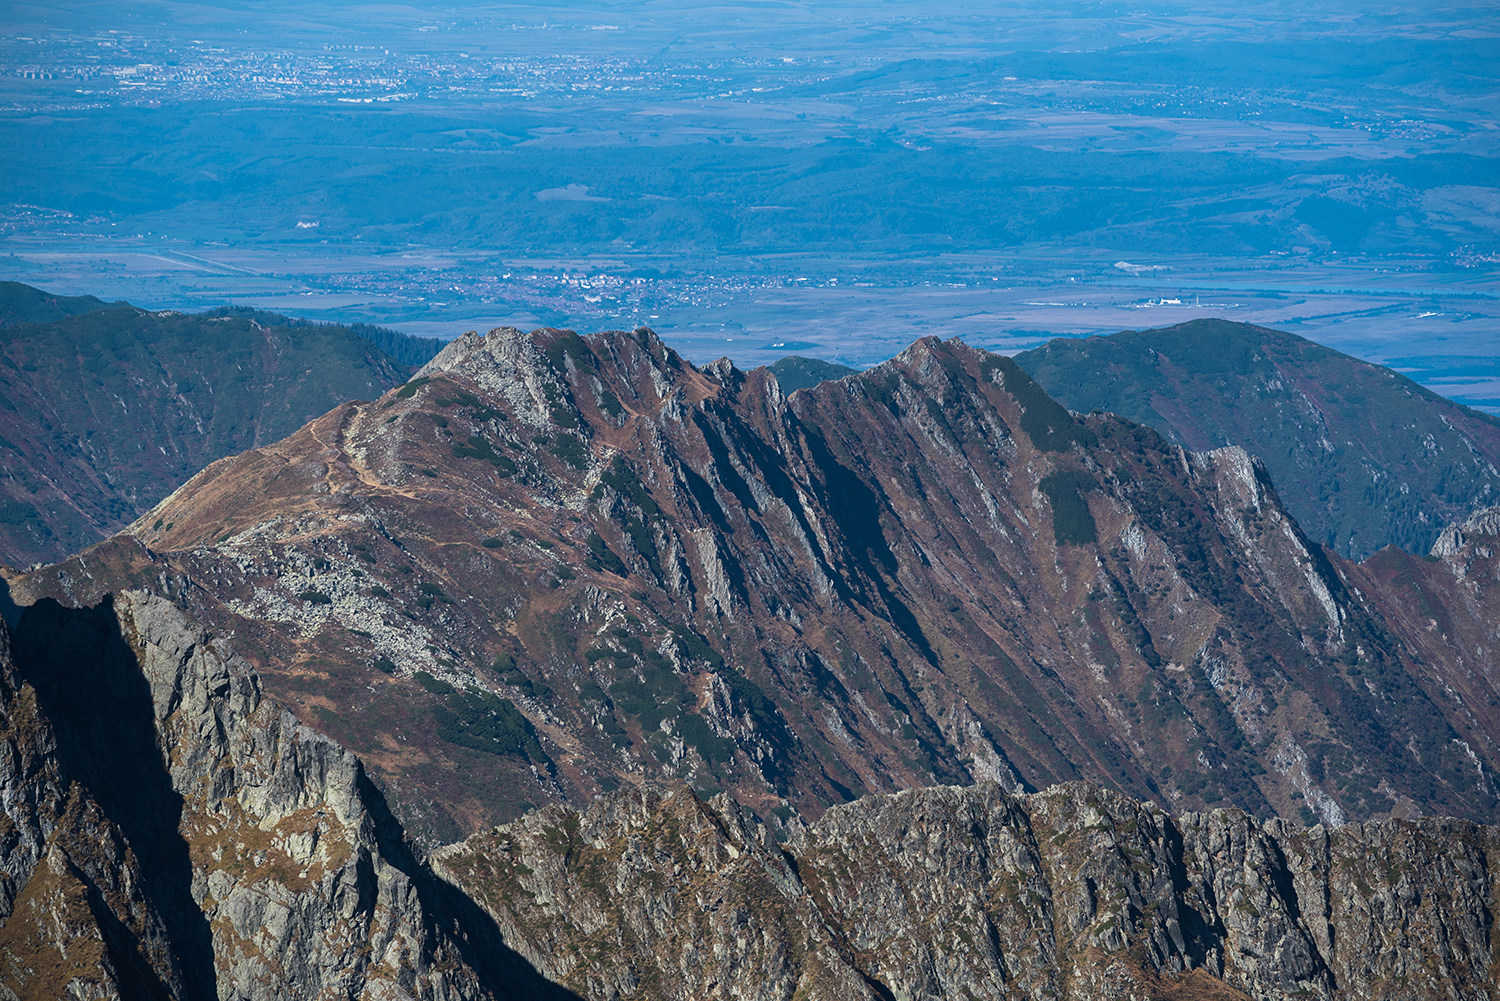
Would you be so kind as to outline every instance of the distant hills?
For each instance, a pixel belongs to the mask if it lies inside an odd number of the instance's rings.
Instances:
[[[413,366],[428,359],[440,343],[392,332],[293,321],[279,315],[229,309],[194,315],[105,303],[95,297],[60,297],[14,282],[0,283],[0,419],[0,563],[18,565],[59,560],[119,530],[213,460],[284,437],[310,419],[349,399],[374,397],[407,379]]]
[[[43,324],[80,314],[116,306],[129,306],[123,300],[110,304],[92,296],[57,296],[18,282],[4,281],[0,283],[0,327],[12,326],[20,323]]]
[[[1079,339],[1057,339],[1015,358],[1061,404],[1077,412],[1104,410],[1155,428],[1170,441],[1196,451],[1237,444],[1264,461],[1282,501],[1310,537],[1344,555],[1361,560],[1391,543],[1413,554],[1426,554],[1445,526],[1500,500],[1500,420],[1445,399],[1394,371],[1343,354],[1287,332],[1217,319],[1204,319],[1164,328]]]
[[[830,379],[836,379],[857,373],[856,369],[826,361],[793,355],[781,359],[767,367],[776,378],[781,389],[788,393],[813,386]]]

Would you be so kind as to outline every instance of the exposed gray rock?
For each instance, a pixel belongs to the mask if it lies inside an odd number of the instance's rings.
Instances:
[[[253,668],[165,599],[131,591],[90,610],[38,604],[23,619],[14,656],[4,633],[0,647],[0,998],[367,998],[373,1001],[573,997],[601,998],[875,1001],[994,997],[1043,999],[1290,998],[1491,999],[1495,993],[1493,870],[1500,843],[1494,828],[1440,818],[1301,829],[1227,810],[1179,815],[1079,782],[1021,796],[994,784],[916,790],[835,806],[809,827],[794,815],[763,821],[723,794],[706,803],[686,788],[648,787],[606,794],[581,813],[552,806],[438,852],[430,868],[416,860],[357,759],[264,697]]]
[[[1440,557],[1453,557],[1458,555],[1465,545],[1477,538],[1500,536],[1500,505],[1478,511],[1462,521],[1451,524],[1444,528],[1431,549],[1431,554]]]
[[[581,814],[552,807],[437,853],[436,868],[485,904],[512,942],[543,970],[589,998],[895,999],[1006,998],[1491,998],[1496,986],[1491,951],[1495,829],[1435,818],[1300,830],[1226,809],[1174,818],[1158,808],[1078,782],[1032,795],[1011,795],[995,785],[932,788],[872,797],[830,810],[813,826],[788,825],[784,846],[724,796],[705,804],[686,789],[630,790],[602,797]]]
[[[202,631],[173,603],[141,592],[126,592],[94,609],[66,610],[48,601],[32,608],[21,622],[17,666],[1,647],[0,838],[0,981],[16,997],[218,997],[222,999],[378,998],[446,1000],[496,998],[495,983],[509,953],[497,940],[478,970],[470,962],[489,926],[481,919],[457,933],[441,887],[414,858],[357,758],[262,696],[256,673],[225,642]]]

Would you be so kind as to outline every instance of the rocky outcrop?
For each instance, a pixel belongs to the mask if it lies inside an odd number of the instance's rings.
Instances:
[[[36,690],[19,676],[12,654],[9,630],[0,625],[0,919],[0,998],[187,998],[186,981],[158,909],[140,890],[146,881],[140,860],[85,786],[71,780],[61,758],[58,735],[39,702]]]
[[[16,999],[355,999],[439,1001],[693,999],[876,1001],[994,997],[1045,999],[1267,998],[1491,999],[1497,992],[1493,912],[1500,837],[1493,828],[1442,818],[1303,828],[1230,810],[1179,814],[1082,782],[1019,795],[992,783],[926,788],[834,806],[809,825],[787,808],[759,815],[722,793],[705,802],[687,787],[649,784],[602,795],[582,812],[552,805],[419,859],[354,756],[264,696],[256,670],[168,600],[130,591],[86,610],[42,602],[26,610],[13,645],[0,629],[0,994]]]
[[[1233,809],[1171,817],[1156,807],[1084,784],[1067,784],[1027,797],[985,784],[968,788],[938,787],[868,798],[830,810],[813,826],[756,823],[726,796],[705,803],[688,790],[657,787],[608,794],[580,813],[552,808],[438,852],[437,869],[481,900],[514,944],[542,969],[588,998],[903,999],[1003,997],[1046,999],[1161,998],[1491,998],[1497,987],[1492,910],[1500,839],[1494,829],[1446,819],[1305,828],[1256,821]]]
[[[1457,557],[1470,542],[1500,537],[1500,507],[1490,507],[1477,512],[1467,518],[1452,524],[1443,529],[1431,550],[1433,556],[1445,558]]]
[[[524,985],[526,976],[484,920],[454,921],[473,909],[433,880],[417,860],[355,757],[263,696],[257,674],[225,641],[206,632],[169,601],[128,591],[91,609],[69,610],[47,601],[28,609],[20,623],[14,658],[0,655],[4,734],[0,736],[0,834],[4,839],[0,910],[0,983],[16,998],[123,997],[270,999],[329,997],[450,1000],[512,996],[494,986],[504,980]]]

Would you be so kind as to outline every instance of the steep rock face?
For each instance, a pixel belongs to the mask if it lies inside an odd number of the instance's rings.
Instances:
[[[1491,757],[1500,747],[1491,721],[1500,713],[1500,632],[1500,508],[1487,508],[1445,529],[1426,558],[1390,547],[1347,571],[1349,582],[1375,606],[1408,648],[1408,657],[1422,665],[1432,689],[1453,706],[1453,715],[1475,722],[1451,738],[1465,757],[1453,766],[1474,776],[1493,768]]]
[[[869,792],[985,779],[1024,789],[1087,778],[1182,811],[1222,803],[1305,822],[1443,813],[1483,820],[1494,813],[1500,710],[1444,682],[1454,650],[1426,654],[1363,571],[1310,542],[1282,507],[1263,466],[1237,447],[1192,454],[1117,416],[1071,416],[1008,359],[928,338],[874,370],[787,395],[767,372],[687,365],[649,332],[498,331],[456,340],[415,379],[375,403],[340,406],[283,441],[215,463],[108,545],[13,581],[19,601],[49,595],[79,605],[127,585],[177,596],[197,618],[235,636],[272,693],[369,761],[409,825],[430,844],[452,840],[547,802],[583,803],[621,781],[684,779],[705,793],[727,788],[758,816],[791,806],[809,815]],[[1484,642],[1462,656],[1491,658]]]
[[[34,605],[23,619],[13,655],[0,631],[0,997],[29,998],[350,998],[449,1001],[718,998],[851,1001],[976,997],[1051,999],[1267,998],[1492,998],[1497,990],[1493,912],[1500,839],[1495,829],[1442,818],[1300,828],[1227,810],[1171,816],[1158,807],[1082,782],[1020,796],[991,783],[912,790],[832,807],[810,826],[789,810],[759,818],[723,793],[706,802],[686,787],[651,784],[601,795],[583,812],[552,805],[416,861],[351,754],[303,727],[262,695],[255,671],[166,600],[129,592],[89,610]]]
[[[49,601],[28,610],[20,623],[14,663],[4,664],[5,739],[0,781],[7,844],[0,901],[0,981],[17,997],[431,998],[435,1001],[490,998],[511,954],[498,942],[477,971],[469,959],[489,927],[483,920],[452,928],[467,906],[446,896],[417,863],[355,757],[263,697],[256,673],[221,640],[196,627],[174,604],[142,593],[125,593],[90,610],[65,610]]]
[[[1172,818],[1158,808],[1079,783],[1021,797],[984,783],[967,789],[940,787],[872,797],[831,809],[810,828],[793,822],[784,845],[725,796],[706,804],[684,789],[651,788],[606,794],[581,813],[551,808],[438,852],[437,869],[481,901],[520,950],[546,972],[588,998],[1059,998],[1489,998],[1497,987],[1492,952],[1495,830],[1462,822],[1433,819],[1300,829],[1223,810]]]
[[[0,824],[0,994],[8,998],[186,998],[185,980],[158,910],[139,890],[145,881],[139,861],[87,790],[65,777],[55,731],[39,704],[36,691],[21,679],[12,657],[9,630],[0,626]]]
[[[1074,411],[1106,410],[1153,427],[1176,444],[1200,451],[1237,444],[1266,462],[1283,501],[1310,537],[1344,555],[1362,559],[1391,543],[1413,553],[1426,552],[1445,525],[1500,497],[1500,421],[1438,396],[1398,372],[1351,357],[1289,333],[1220,319],[1201,319],[1160,329],[1075,339],[1061,338],[1016,357],[1017,362],[1060,402]]]

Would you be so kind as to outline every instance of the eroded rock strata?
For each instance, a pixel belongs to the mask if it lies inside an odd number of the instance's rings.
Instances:
[[[342,405],[286,439],[213,464],[125,533],[66,562],[14,578],[17,600],[91,605],[105,593],[137,587],[172,596],[257,664],[268,692],[366,760],[408,828],[429,847],[464,837],[549,802],[580,806],[621,783],[685,781],[705,795],[724,789],[762,817],[789,807],[807,816],[870,793],[988,780],[1022,791],[1086,779],[1185,813],[1223,804],[1304,824],[1448,814],[1486,823],[1496,815],[1500,725],[1493,633],[1497,558],[1482,525],[1433,561],[1389,551],[1356,565],[1311,542],[1283,508],[1263,466],[1237,447],[1193,454],[1118,416],[1068,414],[1009,359],[930,337],[868,371],[786,395],[768,372],[686,364],[650,332],[496,331],[457,339],[414,380],[374,402]]]
[[[14,645],[0,628],[0,993],[15,998],[360,998],[372,1001],[541,999],[811,999],[1064,998],[1493,998],[1494,868],[1500,843],[1495,829],[1441,818],[1306,828],[1226,810],[1178,815],[1083,782],[1018,796],[993,783],[920,789],[834,806],[810,826],[790,811],[761,820],[723,793],[706,802],[685,786],[648,785],[601,795],[584,811],[551,806],[423,857],[411,849],[353,756],[262,695],[258,675],[231,647],[163,598],[133,591],[81,611],[44,603],[27,610]]]
[[[490,998],[498,981],[525,985],[527,972],[497,941],[478,946],[492,927],[421,867],[355,757],[263,696],[259,677],[222,639],[210,636],[168,601],[129,591],[89,609],[69,610],[47,601],[26,611],[15,642],[0,649],[0,952],[0,982],[10,997],[29,998],[281,999],[327,997],[452,1000]]]
[[[1019,797],[990,784],[915,790],[833,807],[811,826],[789,824],[784,844],[724,795],[706,803],[685,789],[650,788],[609,793],[581,812],[552,807],[435,853],[435,867],[482,903],[514,946],[544,971],[588,998],[905,999],[970,998],[1492,998],[1497,989],[1493,959],[1494,868],[1500,848],[1495,829],[1443,818],[1303,828],[1275,820],[1262,824],[1233,809],[1171,817],[1156,806],[1075,782]]]

